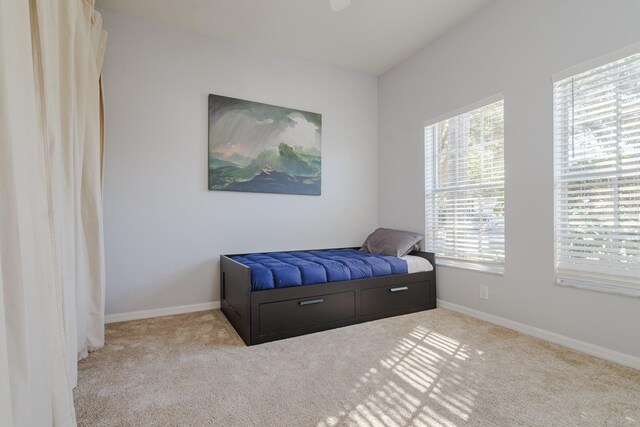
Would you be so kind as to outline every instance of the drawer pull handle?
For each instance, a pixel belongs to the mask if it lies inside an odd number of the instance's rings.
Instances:
[[[299,302],[300,306],[304,306],[309,305],[319,304],[324,302],[324,300],[323,298],[319,298],[317,299],[301,301]]]
[[[408,290],[408,287],[406,286],[401,286],[403,287],[390,288],[389,291],[392,292],[399,292]]]

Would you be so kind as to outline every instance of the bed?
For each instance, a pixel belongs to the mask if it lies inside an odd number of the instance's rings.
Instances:
[[[432,253],[416,251],[402,257],[389,256],[366,253],[354,248],[338,248],[321,250],[220,255],[221,310],[248,346],[397,315],[436,308],[435,258]]]

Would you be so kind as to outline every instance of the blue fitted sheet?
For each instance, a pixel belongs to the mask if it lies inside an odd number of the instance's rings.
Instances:
[[[339,281],[368,278],[396,274],[406,274],[408,271],[407,262],[397,257],[366,253],[352,249],[338,249],[334,250],[281,252],[235,256],[231,258],[251,268],[252,291],[316,284]]]

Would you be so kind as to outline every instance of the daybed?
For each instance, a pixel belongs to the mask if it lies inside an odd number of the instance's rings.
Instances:
[[[382,318],[436,308],[435,258],[433,253],[415,251],[410,253],[410,257],[387,257],[359,252],[357,247],[316,251],[277,252],[258,254],[220,255],[221,310],[247,345],[252,345]],[[410,272],[419,264],[418,260],[430,267],[431,271]],[[402,263],[409,260],[403,274]],[[420,270],[428,269],[418,266]]]

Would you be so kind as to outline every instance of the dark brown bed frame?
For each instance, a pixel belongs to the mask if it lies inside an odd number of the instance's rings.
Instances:
[[[252,345],[388,317],[436,308],[435,254],[415,251],[411,255],[423,257],[433,265],[434,271],[392,275],[370,278],[256,291],[251,291],[251,273],[249,267],[235,261],[231,257],[247,254],[220,255],[221,310],[247,345]]]

